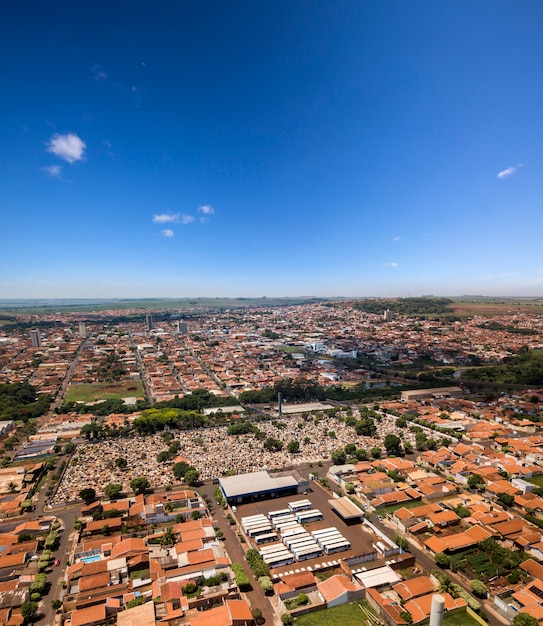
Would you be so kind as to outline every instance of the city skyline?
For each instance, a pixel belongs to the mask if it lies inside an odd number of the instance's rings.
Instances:
[[[396,3],[279,2],[272,5],[247,2],[162,3],[149,8],[121,2],[72,4],[62,0],[51,6],[12,4],[1,9],[3,99],[0,103],[0,227],[2,231],[0,298],[111,298],[237,296],[406,296],[433,295],[543,296],[543,264],[538,254],[543,200],[541,134],[543,8],[540,3]]]

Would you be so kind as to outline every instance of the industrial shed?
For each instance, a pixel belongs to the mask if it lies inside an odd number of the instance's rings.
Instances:
[[[265,471],[256,472],[220,478],[219,485],[226,499],[229,504],[240,504],[257,500],[279,497],[298,494],[299,486],[298,480],[290,475],[284,475],[272,476]]]

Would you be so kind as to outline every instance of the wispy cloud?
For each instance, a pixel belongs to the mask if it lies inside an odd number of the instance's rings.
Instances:
[[[69,163],[73,163],[84,159],[85,155],[86,144],[75,134],[71,133],[65,134],[57,134],[59,133],[53,135],[48,144],[47,151],[64,160]]]
[[[388,262],[383,264],[385,268],[386,267],[395,268],[399,266],[400,265],[396,262]]]
[[[211,215],[215,213],[215,211],[213,207],[209,205],[202,205],[198,207],[198,213],[201,213],[205,215]]]
[[[511,175],[516,172],[518,168],[522,167],[522,164],[518,164],[515,166],[509,166],[505,169],[501,171],[497,174],[497,178],[502,179],[507,177]]]
[[[42,168],[42,171],[46,172],[49,176],[56,178],[60,178],[62,174],[62,167],[59,165],[51,165]]]
[[[164,237],[168,237],[169,238],[174,236],[174,231],[170,229],[165,229],[161,231],[161,233]]]
[[[108,79],[108,75],[106,71],[105,72],[101,65],[95,65],[91,67],[91,73],[93,78],[98,81],[104,81]]]
[[[157,214],[153,215],[153,222],[158,223],[178,223],[180,216],[177,212],[177,214],[167,213],[162,214]]]
[[[153,215],[152,220],[154,223],[165,224],[167,223],[188,225],[196,221],[197,216],[186,214],[167,212],[169,213],[155,214]],[[198,207],[197,212],[203,214],[198,220],[201,223],[205,222],[210,218],[206,217],[214,213],[213,207],[207,205]],[[162,231],[163,236],[173,236],[173,231],[171,235],[166,235],[166,231]]]
[[[400,240],[402,238],[399,236],[397,236],[393,238],[393,239],[391,240],[395,242]]]

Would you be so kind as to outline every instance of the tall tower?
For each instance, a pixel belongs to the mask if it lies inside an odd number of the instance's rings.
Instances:
[[[432,597],[431,610],[430,617],[429,626],[443,626],[444,608],[445,600],[442,595],[434,594]]]
[[[180,334],[187,335],[188,333],[188,326],[186,322],[178,321],[177,324],[177,333]]]
[[[31,343],[32,347],[41,347],[41,336],[39,330],[35,329],[30,331],[30,335]]]
[[[393,313],[390,309],[386,309],[383,315],[383,317],[384,321],[389,322],[391,322],[393,319]]]
[[[87,331],[85,322],[79,322],[79,337],[83,339],[87,337]]]
[[[147,314],[146,317],[146,326],[148,331],[151,331],[153,328],[153,319],[151,314]]]

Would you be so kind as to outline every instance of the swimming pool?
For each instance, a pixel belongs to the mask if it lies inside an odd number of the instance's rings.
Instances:
[[[81,560],[86,564],[92,563],[100,560],[101,559],[101,555],[92,555],[94,556],[83,557]]]

